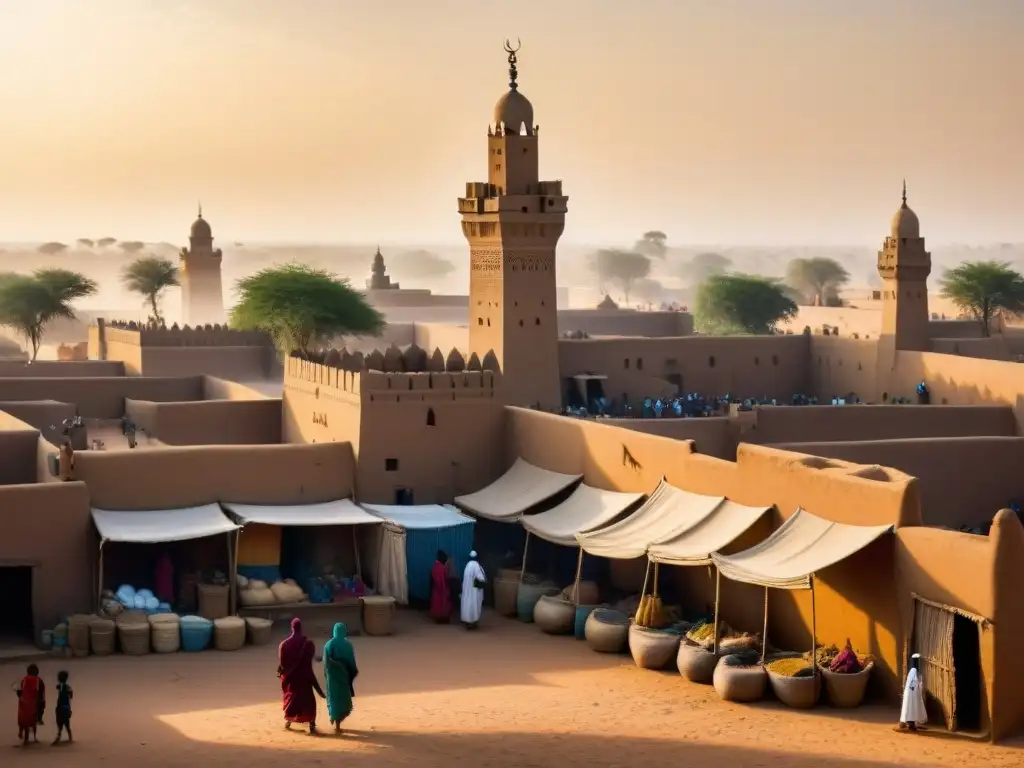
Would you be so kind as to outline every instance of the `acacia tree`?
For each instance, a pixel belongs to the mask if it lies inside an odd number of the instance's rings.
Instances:
[[[314,345],[324,344],[337,335],[379,335],[385,324],[383,316],[367,303],[363,295],[351,288],[348,282],[327,271],[296,263],[264,269],[237,281],[236,289],[239,299],[230,314],[230,326],[245,330],[259,330],[269,334],[283,356],[295,352],[308,359]]]
[[[813,301],[814,297],[818,297],[823,305],[828,303],[829,299],[838,296],[838,292],[850,279],[849,272],[838,262],[828,257],[814,257],[812,258],[797,258],[790,261],[787,270],[787,281],[804,295],[806,299]]]
[[[666,256],[667,250],[667,236],[664,232],[657,230],[652,230],[644,233],[634,246],[636,251],[648,257],[662,259]]]
[[[651,270],[651,262],[649,258],[641,253],[612,249],[601,249],[594,256],[590,267],[596,272],[601,288],[608,282],[615,283],[622,289],[627,306],[631,292],[637,280],[648,277]]]
[[[37,249],[38,252],[45,255],[55,255],[64,252],[68,246],[63,243],[54,241],[41,244]]]
[[[145,243],[138,241],[124,241],[119,244],[119,246],[126,254],[135,254],[145,248]]]
[[[0,276],[0,325],[5,325],[23,334],[32,348],[31,360],[36,360],[44,335],[46,325],[52,320],[59,317],[75,319],[72,304],[75,300],[96,294],[97,284],[82,274],[63,269],[39,269],[30,275],[8,274]]]
[[[96,245],[93,239],[87,238],[77,238],[76,243],[79,247],[91,249]]]
[[[772,334],[779,323],[795,316],[798,310],[796,303],[788,296],[779,281],[764,277],[734,273],[734,274],[710,276],[697,290],[695,311],[697,326],[702,332],[714,335],[745,334]]]
[[[712,252],[697,253],[691,260],[680,263],[677,269],[678,276],[690,285],[700,285],[712,276],[724,274],[732,267],[732,260],[720,254]]]
[[[96,245],[101,248],[105,248],[110,246],[116,243],[118,239],[111,237],[103,237],[96,240]]]
[[[1000,316],[1018,316],[1024,313],[1024,278],[1006,262],[990,261],[967,262],[946,271],[940,282],[941,295],[951,300],[962,311],[980,323],[983,337],[989,337],[991,320]]]
[[[160,296],[167,288],[180,285],[178,268],[169,260],[153,256],[147,256],[136,259],[125,267],[122,272],[122,283],[127,290],[140,294],[146,299],[152,310],[154,322],[159,326],[163,321],[159,305]]]

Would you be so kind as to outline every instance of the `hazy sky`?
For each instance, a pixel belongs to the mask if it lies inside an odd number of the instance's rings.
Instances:
[[[571,202],[565,241],[627,243],[648,228],[664,229],[674,243],[877,243],[885,234],[904,174],[925,235],[935,243],[1024,240],[1024,0],[512,0],[482,3],[445,0],[0,0],[0,241],[105,236],[182,242],[199,198],[220,240],[460,242],[456,200],[467,182],[486,178],[486,131],[495,102],[508,86],[502,39],[521,37],[520,82],[540,124],[542,176],[563,179]]]

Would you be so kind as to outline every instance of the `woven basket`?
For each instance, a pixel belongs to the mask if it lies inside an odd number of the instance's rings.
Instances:
[[[395,601],[394,597],[376,596],[362,597],[363,613],[363,631],[370,636],[386,636],[393,634],[393,618],[395,607]]]
[[[198,614],[204,618],[212,620],[228,617],[230,604],[229,598],[230,588],[226,585],[199,584],[198,589]]]
[[[192,615],[181,616],[179,623],[181,634],[181,641],[182,649],[187,652],[199,652],[207,649],[212,641],[213,631],[213,622],[204,618]]]
[[[771,690],[780,701],[787,706],[800,709],[808,709],[814,707],[821,698],[821,677],[808,668],[809,675],[788,676],[775,673],[771,669],[765,668]]]
[[[67,646],[74,657],[85,657],[89,655],[90,639],[90,622],[92,617],[82,614],[77,614],[70,617],[68,621]]]
[[[260,646],[269,644],[271,639],[273,622],[267,619],[255,617],[245,617],[249,643],[253,645]]]
[[[92,653],[99,656],[107,656],[113,654],[116,648],[116,628],[114,620],[96,617],[89,622],[89,636]]]
[[[224,617],[214,620],[214,645],[217,650],[226,651],[237,651],[245,645],[246,637],[246,624],[243,619],[236,617]]]
[[[117,622],[117,631],[122,652],[127,655],[138,656],[145,655],[150,652],[150,625],[147,618],[143,620],[133,619],[124,620],[120,618]]]
[[[173,653],[180,650],[181,642],[179,618],[176,614],[163,613],[150,616],[149,621],[151,628],[151,640],[152,650],[157,653]]]
[[[819,672],[825,683],[828,701],[831,706],[839,708],[853,708],[859,706],[863,701],[874,664],[869,660],[862,670],[856,673],[835,673],[819,665]]]

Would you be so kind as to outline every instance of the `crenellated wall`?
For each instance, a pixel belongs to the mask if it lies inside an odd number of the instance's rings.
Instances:
[[[294,357],[287,360],[284,386],[282,438],[287,443],[351,442],[357,458],[356,485],[358,499],[372,503],[394,503],[401,490],[410,491],[415,503],[445,503],[479,483],[496,477],[502,461],[503,415],[496,388],[498,376],[490,370],[462,370],[461,355],[453,351],[445,364],[452,370],[403,373],[346,369]],[[345,365],[356,366],[357,355],[344,360]],[[341,362],[343,354],[329,355],[331,360]]]

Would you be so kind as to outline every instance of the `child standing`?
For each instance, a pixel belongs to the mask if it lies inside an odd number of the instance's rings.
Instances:
[[[73,741],[71,726],[71,703],[73,692],[68,682],[68,672],[63,670],[58,673],[57,694],[55,714],[57,729],[57,735],[53,743],[55,745],[60,743],[62,733],[66,728],[68,744]]]
[[[19,701],[18,708],[18,719],[19,737],[22,741],[23,746],[28,746],[31,735],[33,742],[38,742],[37,733],[37,726],[40,720],[39,705],[43,702],[42,683],[39,677],[39,669],[34,663],[27,667],[27,674],[22,680],[17,691]]]

